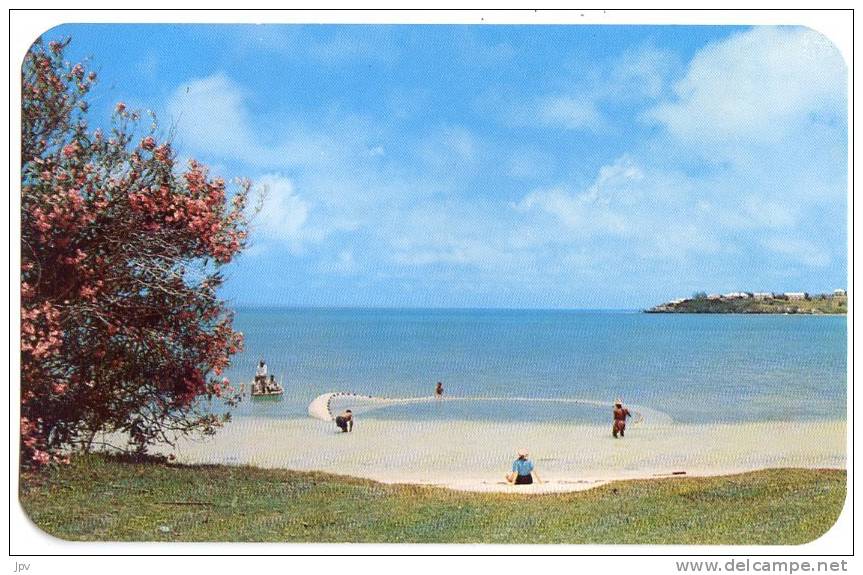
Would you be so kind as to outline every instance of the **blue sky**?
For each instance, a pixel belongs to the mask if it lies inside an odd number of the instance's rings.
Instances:
[[[265,207],[254,223],[251,248],[227,269],[223,295],[236,304],[372,306],[638,308],[697,291],[828,291],[847,284],[846,64],[826,38],[806,28],[679,26],[195,26],[67,25],[47,32],[45,39],[71,35],[70,58],[87,57],[101,79],[91,99],[91,119],[107,118],[116,101],[156,113],[163,134],[172,131],[176,150],[210,165],[213,175],[251,178],[266,194]]]

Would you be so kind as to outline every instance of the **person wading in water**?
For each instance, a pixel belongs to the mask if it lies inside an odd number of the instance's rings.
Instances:
[[[349,408],[340,415],[335,418],[335,422],[338,427],[344,432],[352,431],[354,422],[352,412]]]
[[[613,412],[613,426],[612,433],[614,438],[618,438],[618,433],[622,439],[624,436],[626,425],[626,418],[632,416],[628,409],[624,408],[620,399],[615,401],[615,406]]]

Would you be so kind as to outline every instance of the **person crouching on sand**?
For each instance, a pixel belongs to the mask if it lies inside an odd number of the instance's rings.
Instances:
[[[518,457],[513,463],[511,473],[507,474],[506,479],[508,483],[516,485],[532,484],[535,478],[537,483],[542,483],[534,468],[533,462],[528,459],[528,451],[525,449],[521,449],[517,453]]]
[[[614,438],[618,438],[618,433],[622,439],[624,436],[626,424],[626,418],[631,416],[630,411],[622,406],[622,401],[619,399],[615,401],[615,406],[613,412],[613,426],[612,433]]]
[[[338,427],[344,432],[352,431],[354,422],[352,412],[349,408],[340,415],[335,418],[335,422]]]

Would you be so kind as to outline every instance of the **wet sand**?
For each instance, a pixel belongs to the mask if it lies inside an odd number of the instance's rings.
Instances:
[[[461,490],[516,493],[542,493],[576,491],[592,488],[612,480],[664,477],[683,471],[688,476],[722,475],[767,468],[790,467],[819,468],[845,468],[846,425],[844,420],[825,421],[716,424],[695,425],[673,423],[630,426],[624,439],[612,439],[609,426],[571,425],[556,423],[499,423],[480,421],[390,421],[359,418],[352,433],[340,433],[334,424],[309,418],[279,419],[237,417],[214,436],[195,441],[183,440],[173,452],[179,463],[226,464],[327,472],[372,479],[380,482],[426,484]],[[529,486],[511,486],[503,480],[519,447],[529,449],[542,483]]]

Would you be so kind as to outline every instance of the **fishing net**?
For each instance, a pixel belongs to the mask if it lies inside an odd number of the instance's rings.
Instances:
[[[598,400],[574,398],[499,397],[447,396],[443,398],[432,396],[406,397],[378,397],[349,392],[329,392],[316,397],[308,406],[308,412],[311,417],[325,421],[332,421],[338,414],[349,408],[355,415],[401,406],[439,403],[446,404],[457,402],[466,404],[499,402],[503,404],[558,405],[584,406],[599,410],[608,410],[609,414],[612,408],[612,402]],[[637,405],[627,405],[633,417],[632,424],[639,424],[647,421],[653,424],[666,424],[671,422],[672,418],[662,411]]]

